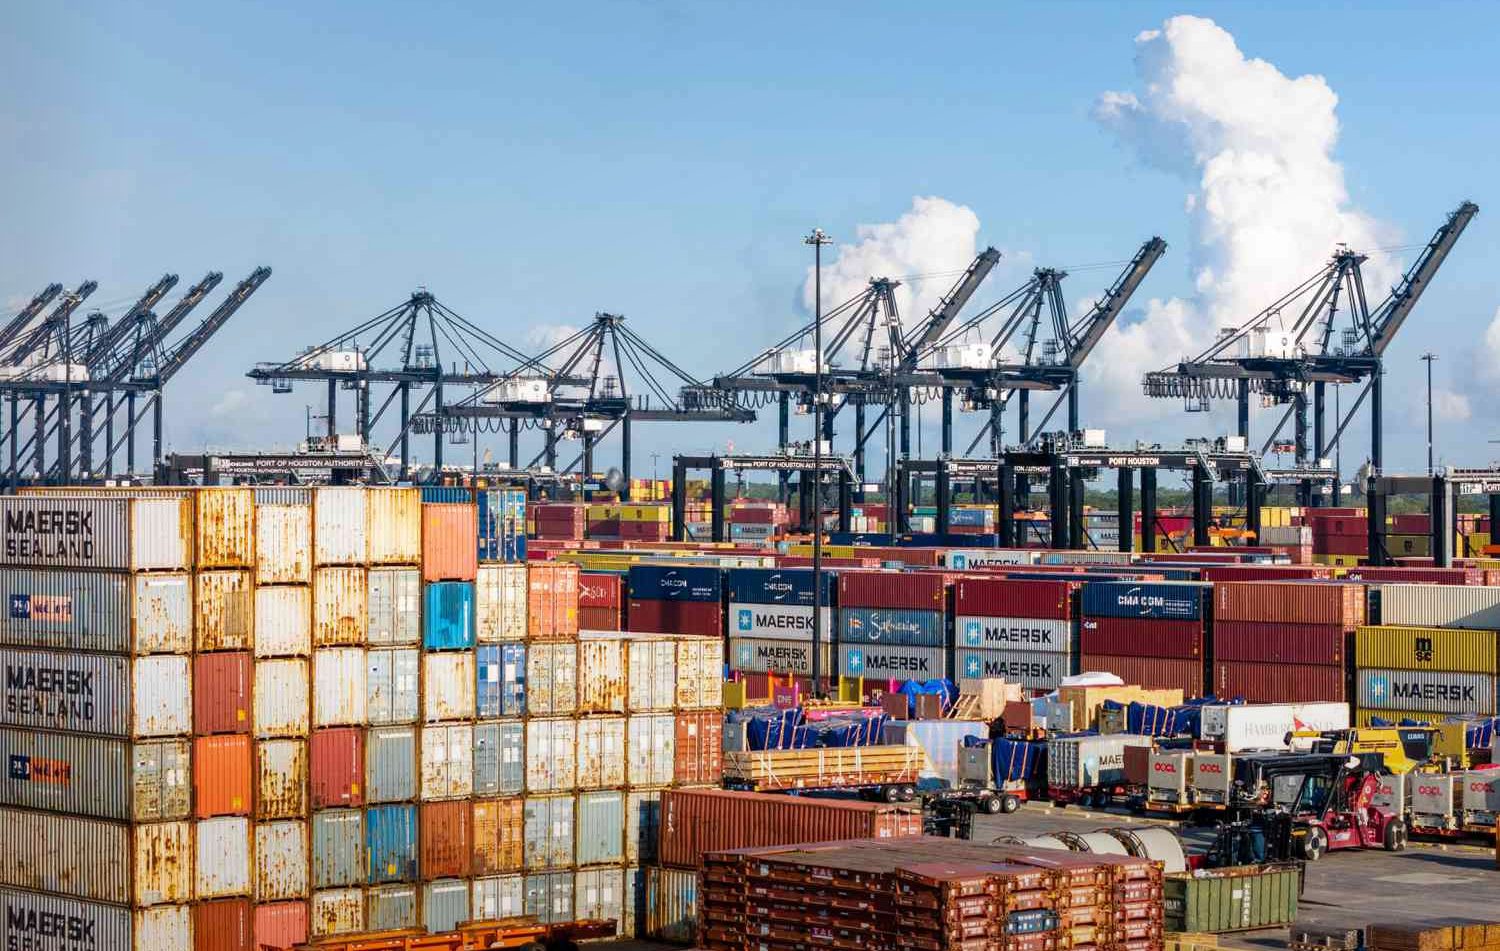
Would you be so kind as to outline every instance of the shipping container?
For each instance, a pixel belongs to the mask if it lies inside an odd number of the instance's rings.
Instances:
[[[367,575],[368,601],[367,640],[371,645],[392,646],[414,646],[419,643],[421,631],[421,580],[418,568],[371,568]]]
[[[190,746],[188,740],[176,739],[131,742],[121,739],[26,729],[0,728],[0,761],[7,763],[7,782],[0,786],[0,804],[123,821],[149,822],[187,818],[190,811]]]
[[[576,787],[578,750],[577,739],[577,720],[560,719],[534,719],[526,722],[525,754],[526,758],[526,790],[533,793],[571,791]]]
[[[477,509],[473,504],[426,503],[421,506],[422,528],[422,565],[424,582],[453,581],[472,582],[475,578],[478,564],[477,547],[478,532]]]
[[[309,662],[302,659],[266,659],[256,661],[254,688],[254,726],[257,737],[266,738],[284,737],[289,738],[306,737],[310,729]]]
[[[254,634],[254,588],[252,572],[243,570],[208,571],[195,574],[194,628],[196,649],[202,651],[252,650]]]
[[[724,678],[725,662],[723,640],[717,637],[685,636],[677,639],[677,668],[676,708],[686,710],[722,707],[722,687]]]
[[[254,939],[258,948],[288,949],[303,943],[309,938],[309,921],[308,904],[305,900],[256,905],[254,912]]]
[[[724,628],[724,609],[718,602],[696,601],[657,601],[631,599],[626,615],[627,627],[632,632],[721,636]]]
[[[552,796],[528,796],[524,801],[524,826],[523,865],[528,870],[565,869],[574,866],[575,840],[575,816],[576,800],[573,795],[556,795]]]
[[[626,721],[623,716],[580,718],[577,722],[576,758],[577,762],[576,787],[580,789],[602,789],[622,787],[625,783],[625,753]]]
[[[647,868],[645,872],[645,895],[643,904],[646,918],[643,934],[648,938],[678,944],[691,945],[697,943],[698,925],[698,875],[696,871],[672,868]]]
[[[472,794],[473,763],[473,730],[470,724],[429,724],[421,731],[421,799],[436,800],[467,797]]]
[[[476,920],[492,920],[523,915],[524,909],[524,876],[516,874],[475,878],[471,884],[471,912]]]
[[[954,618],[954,638],[961,647],[1041,653],[1066,654],[1074,649],[1074,633],[1071,621],[1058,619],[1037,619],[1026,617],[979,616],[960,614]]]
[[[634,565],[629,570],[627,585],[631,600],[678,601],[721,602],[723,591],[723,571],[713,567],[661,565]]]
[[[1077,582],[1036,579],[978,578],[962,578],[954,584],[956,614],[977,617],[1043,619],[1066,621],[1072,617],[1073,596],[1080,586]],[[1013,645],[992,645],[998,647],[1009,647]]]
[[[1312,703],[1320,701],[1344,701],[1346,676],[1342,668],[1323,665],[1272,664],[1257,662],[1224,661],[1215,664],[1210,692],[1224,700],[1239,698],[1251,703]]]
[[[731,667],[736,671],[747,672],[810,675],[812,667],[812,646],[810,642],[796,641],[745,639],[731,636],[728,642],[728,655]],[[826,638],[820,645],[821,670],[827,675],[832,673],[832,657],[831,638]]]
[[[1387,626],[1417,626],[1490,630],[1500,630],[1500,587],[1409,584],[1381,584],[1371,586],[1371,604],[1378,604],[1378,617],[1371,617],[1370,621]]]
[[[1358,667],[1382,667],[1399,669],[1449,671],[1493,674],[1500,671],[1496,632],[1467,629],[1422,627],[1371,626],[1358,628],[1355,638],[1355,660]]]
[[[372,648],[367,651],[366,710],[368,722],[373,725],[415,723],[419,716],[421,653],[415,647],[398,648]]]
[[[309,758],[306,741],[298,739],[257,740],[256,747],[256,780],[255,815],[259,820],[299,818],[307,814],[309,806],[308,791]]]
[[[963,693],[978,693],[983,679],[1001,679],[1018,684],[1025,690],[1047,692],[1057,689],[1061,684],[1062,679],[1073,674],[1073,656],[1066,654],[1013,650],[959,648],[954,653],[955,679]]]
[[[574,920],[574,892],[575,876],[572,871],[526,874],[524,881],[524,896],[523,913],[545,923],[561,923]]]
[[[422,654],[424,718],[427,723],[473,719],[475,712],[475,655],[472,651]]]
[[[475,650],[476,680],[476,716],[482,720],[510,716],[520,716],[526,712],[526,645],[522,643],[482,644]]]
[[[525,640],[527,633],[527,566],[523,564],[486,564],[478,567],[475,594],[477,638],[478,643],[494,643]]]
[[[899,609],[846,608],[838,612],[837,641],[842,644],[882,645],[891,647],[940,648],[946,646],[947,636],[944,616],[940,611]]]
[[[53,729],[95,735],[130,737],[160,737],[189,735],[192,731],[191,667],[188,657],[163,655],[137,658],[83,654],[77,652],[0,648],[0,665],[5,671],[3,702],[0,706],[0,726]]]
[[[324,487],[315,488],[313,499],[313,523],[314,565],[363,565],[367,563],[367,490],[362,487]]]
[[[195,560],[198,570],[254,567],[256,560],[256,514],[253,489],[234,487],[202,487],[194,492]]]
[[[314,889],[363,884],[365,874],[364,845],[364,811],[359,809],[337,809],[313,813],[311,821],[312,856],[312,885]],[[316,893],[314,910],[316,918]]]
[[[1295,731],[1330,731],[1346,729],[1350,726],[1349,706],[1341,702],[1309,702],[1305,703],[1247,704],[1212,704],[1203,706],[1199,734],[1204,739],[1223,743],[1226,752],[1233,753],[1251,749],[1284,749],[1288,747],[1289,734]]]
[[[246,818],[230,816],[207,819],[194,823],[194,897],[199,900],[248,896],[253,892],[251,821]]]
[[[193,567],[193,519],[191,498],[135,498],[38,495],[0,498],[0,565],[31,568],[73,568],[126,571],[183,571]]]
[[[575,713],[578,703],[577,662],[579,645],[575,642],[559,643],[533,643],[528,646],[526,661],[526,713],[543,716]]]
[[[623,634],[627,647],[627,708],[631,712],[673,709],[676,703],[677,653],[675,642],[668,638]],[[590,636],[584,635],[579,640],[587,640]]]
[[[365,731],[357,726],[314,730],[310,740],[310,797],[313,810],[364,805]]]
[[[1316,665],[1341,667],[1346,655],[1347,632],[1339,625],[1268,623],[1214,620],[1211,632],[1213,658],[1222,661],[1296,665]]]
[[[661,823],[661,804],[663,789],[631,789],[625,795],[624,862],[628,865],[649,865],[658,862],[658,845]]]
[[[477,876],[520,871],[522,867],[524,842],[524,813],[522,800],[518,797],[501,799],[479,799],[463,804],[472,810],[471,827],[472,842],[471,873]]]
[[[722,710],[681,711],[676,715],[674,746],[674,782],[683,785],[716,785],[722,781],[724,716]]]
[[[358,647],[330,647],[313,651],[312,676],[313,700],[313,726],[318,727],[341,725],[365,725],[367,718],[367,669],[366,650]]]
[[[1363,585],[1326,582],[1300,582],[1245,581],[1215,584],[1215,619],[1249,621],[1336,625],[1347,631],[1365,622],[1365,593]]]
[[[177,923],[176,928],[166,927],[158,912],[137,912],[134,917],[127,908],[8,888],[0,888],[0,947],[17,951],[50,951],[55,948],[71,951],[72,947],[117,951],[156,951],[167,948],[186,948],[191,946],[191,923],[186,908],[168,908],[161,911],[170,913]],[[138,924],[141,914],[152,914],[151,939],[171,939],[175,944],[149,944],[142,942],[147,936]]]
[[[1192,620],[1164,620],[1099,616],[1086,616],[1079,621],[1079,650],[1084,654],[1172,658],[1202,658],[1205,646],[1203,622]]]
[[[676,718],[671,714],[637,714],[627,717],[627,784],[632,787],[659,787],[673,783],[676,767],[675,756]]]
[[[839,674],[863,677],[873,680],[922,681],[947,677],[947,653],[944,649],[875,645],[841,646],[837,650]]]
[[[252,779],[253,759],[252,741],[248,735],[233,734],[198,738],[194,741],[192,754],[194,814],[197,818],[206,819],[218,816],[250,816],[254,783]]]
[[[580,920],[613,920],[619,927],[624,915],[624,870],[617,865],[611,868],[580,869],[575,876],[575,917]]]
[[[1205,610],[1215,586],[1196,582],[1159,582],[1101,581],[1086,583],[1082,588],[1080,602],[1082,614],[1087,617],[1146,618],[1153,620],[1174,620],[1201,621],[1205,616]]]
[[[535,562],[527,564],[527,607],[526,611],[528,638],[535,640],[571,639],[576,636],[578,629],[577,622],[578,566],[573,564]]]
[[[307,823],[303,819],[260,823],[255,826],[255,846],[254,853],[255,887],[254,896],[257,903],[307,898],[309,894],[309,836]]]
[[[524,725],[518,720],[478,723],[474,725],[473,776],[474,796],[520,795],[525,789]]]
[[[314,893],[310,905],[311,934],[314,938],[356,933],[365,930],[364,897],[362,890],[355,888],[338,888]]]
[[[256,583],[260,585],[305,585],[311,582],[312,542],[312,511],[309,505],[259,505],[256,511]]]
[[[311,618],[312,609],[311,588],[301,585],[287,585],[274,587],[256,587],[254,594],[254,652],[256,657],[304,657],[309,655],[312,647]]]
[[[624,858],[625,793],[615,790],[597,790],[579,793],[577,799],[575,837],[575,859],[578,866],[621,864]]]
[[[1304,869],[1287,864],[1262,867],[1250,866],[1207,870],[1167,875],[1163,882],[1164,926],[1172,932],[1211,933],[1265,929],[1289,925],[1297,919],[1299,898],[1302,889]]]
[[[366,891],[365,927],[371,931],[382,931],[417,928],[420,918],[418,907],[419,898],[417,885],[407,884],[374,886]]]
[[[440,878],[465,877],[469,875],[474,844],[472,830],[472,802],[466,799],[442,802],[424,802],[420,808],[420,875],[425,880]]]
[[[367,641],[367,621],[369,605],[369,596],[366,570],[359,567],[320,567],[314,571],[313,592],[312,639],[314,648],[345,646],[364,646]]]
[[[942,574],[933,572],[887,571],[840,571],[838,575],[838,603],[841,609],[854,608],[873,608],[942,611],[945,601],[945,579]]]
[[[416,565],[421,561],[423,550],[421,489],[401,487],[371,487],[366,489],[366,532],[368,564],[373,565]]]
[[[131,654],[188,653],[193,647],[191,576],[179,573],[149,574],[90,573],[67,570],[0,568],[0,586],[9,608],[0,618],[0,644],[22,647],[72,649]]]
[[[469,885],[466,881],[449,879],[449,880],[430,882],[423,886],[422,919],[423,927],[430,933],[444,932],[454,929],[459,923],[469,920]]]
[[[1125,748],[1130,747],[1152,747],[1151,737],[1120,734],[1061,737],[1048,739],[1047,752],[1047,779],[1049,786],[1072,790],[1122,785],[1126,781],[1124,770]]]
[[[620,610],[624,605],[625,578],[621,574],[580,572],[579,589],[579,608],[599,608]]]
[[[382,805],[367,809],[365,820],[365,852],[367,860],[367,882],[372,885],[390,882],[416,881],[418,871],[418,829],[417,808],[412,805]]]
[[[1383,669],[1360,669],[1356,675],[1355,701],[1361,708],[1424,711],[1438,713],[1452,713],[1493,714],[1497,712],[1496,680],[1492,675],[1484,674],[1429,671],[1406,671]]]
[[[735,568],[726,572],[726,584],[729,602],[745,604],[813,607],[815,600],[816,590],[813,580],[813,571],[806,569],[781,569]],[[832,572],[823,575],[824,587],[821,603],[826,607],[835,604],[836,577]]]
[[[727,614],[729,635],[734,637],[773,640],[807,640],[811,637],[815,613],[813,607],[794,604],[762,604],[730,602]],[[821,612],[822,620],[821,630],[826,639],[834,630],[832,608],[824,607]]]
[[[430,651],[467,650],[475,645],[474,585],[471,581],[428,582],[425,586],[423,621],[423,647]]]
[[[257,506],[284,505],[294,505],[311,507],[313,499],[313,488],[296,486],[278,486],[265,485],[253,487],[253,492]]]
[[[193,659],[193,682],[196,688],[193,695],[194,717],[194,732],[201,736],[230,733],[250,733],[251,724],[254,659],[248,650],[196,655]]]
[[[257,951],[253,944],[253,915],[251,901],[243,898],[228,898],[198,903],[192,909],[192,929],[194,937],[193,951]]]
[[[1200,659],[1176,659],[1113,655],[1080,654],[1077,668],[1080,673],[1101,672],[1112,673],[1121,678],[1125,684],[1155,689],[1180,689],[1188,699],[1204,695],[1204,666]]]
[[[371,727],[366,734],[366,748],[364,769],[365,797],[368,803],[401,802],[415,800],[418,796],[418,729],[413,726]]]
[[[625,713],[627,706],[627,650],[625,641],[618,638],[595,637],[581,640],[578,644],[578,712],[582,714],[603,713]]]

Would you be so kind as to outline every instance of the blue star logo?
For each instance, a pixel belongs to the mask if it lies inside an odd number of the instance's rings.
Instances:
[[[977,655],[969,654],[966,659],[965,664],[966,677],[977,678],[981,675],[982,667],[981,661]]]
[[[14,594],[10,596],[10,617],[17,619],[25,619],[30,617],[29,595],[23,594]]]
[[[738,661],[741,666],[748,666],[752,660],[752,652],[751,645],[747,644],[740,644],[738,647]]]
[[[858,673],[863,670],[864,663],[862,651],[857,649],[849,651],[847,665],[851,673]]]
[[[982,642],[982,626],[980,622],[976,621],[966,621],[964,634],[967,643],[972,646],[979,646]]]
[[[1373,676],[1369,682],[1369,692],[1371,700],[1382,701],[1386,699],[1389,693],[1390,686],[1388,678],[1381,676]]]
[[[751,609],[739,609],[737,616],[737,621],[739,630],[744,631],[749,631],[753,630],[753,613]]]

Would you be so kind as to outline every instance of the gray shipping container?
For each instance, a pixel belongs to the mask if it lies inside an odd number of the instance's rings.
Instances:
[[[3,695],[0,699],[0,726],[52,729],[95,735],[126,737],[183,735],[191,733],[191,680],[188,657],[163,655],[138,658],[59,651],[0,648],[0,666],[4,673]]]
[[[524,837],[523,864],[527,870],[565,869],[573,867],[575,848],[575,818],[576,798],[571,795],[559,796],[528,797],[523,804]]]
[[[1125,783],[1124,760],[1126,747],[1151,747],[1152,737],[1126,734],[1053,738],[1048,742],[1047,759],[1047,777],[1049,785],[1069,789],[1084,789],[1116,785]]]
[[[366,904],[365,928],[370,931],[396,930],[417,927],[418,917],[417,885],[396,884],[372,887],[367,891]]]
[[[575,876],[572,871],[526,875],[525,880],[524,915],[536,917],[542,923],[560,923],[574,920],[574,894]]]
[[[0,566],[78,568],[102,570],[148,570],[181,571],[193,568],[193,501],[189,498],[74,497],[50,495],[0,497]]]
[[[191,809],[190,741],[183,739],[155,740],[136,742],[104,737],[5,728],[0,730],[0,762],[7,764],[6,782],[0,788],[0,804],[121,821],[156,821],[187,818]]]
[[[417,758],[418,729],[414,726],[373,727],[366,733],[365,750],[366,757],[365,794],[366,801],[373,804],[414,801],[418,795]]]
[[[577,797],[575,836],[575,856],[577,865],[582,866],[613,864],[618,866],[624,859],[625,793],[617,791],[594,791],[581,793]]]
[[[910,680],[926,681],[946,676],[947,652],[941,648],[876,645],[839,645],[838,652],[839,673],[851,676],[860,676],[875,680],[887,679],[903,681]]]
[[[416,648],[372,648],[367,653],[368,674],[366,683],[367,697],[366,712],[368,721],[371,725],[417,723],[419,712],[420,653]]]
[[[618,927],[624,920],[624,870],[618,866],[610,868],[602,868],[579,870],[575,878],[575,915],[577,919],[614,920]]]
[[[471,913],[475,920],[491,920],[522,915],[524,911],[525,877],[517,874],[476,878],[472,880],[471,895]]]
[[[1073,674],[1074,655],[1059,653],[1046,653],[1029,650],[973,649],[960,647],[954,651],[955,679],[962,691],[978,692],[980,679],[1001,678],[1029,690],[1052,691],[1060,686],[1062,679]]]
[[[312,818],[312,880],[314,889],[364,884],[365,872],[363,851],[364,835],[363,811],[358,809],[340,809],[315,812]]]
[[[368,573],[368,643],[373,646],[407,646],[417,644],[420,638],[421,618],[421,570],[414,568],[372,568]]]
[[[1371,624],[1461,628],[1484,630],[1500,630],[1500,587],[1463,585],[1396,584],[1373,585],[1373,601],[1378,607],[1378,620],[1372,619]]]
[[[519,795],[524,791],[525,773],[524,726],[520,720],[478,722],[473,728],[473,796],[480,797]]]
[[[1461,714],[1494,714],[1497,710],[1496,677],[1487,674],[1427,671],[1368,669],[1358,670],[1356,677],[1356,704],[1362,708]]]
[[[129,654],[186,653],[192,649],[192,589],[189,575],[182,573],[156,574],[91,573],[67,570],[0,568],[0,589],[5,595],[9,609],[0,618],[0,643],[12,646],[71,649]]]
[[[433,880],[423,886],[423,900],[422,919],[423,927],[430,933],[449,931],[470,918],[469,910],[470,888],[468,882],[460,879]]]
[[[82,951],[128,951],[139,948],[134,939],[131,912],[124,907],[84,901],[14,889],[0,888],[0,947],[12,951],[48,951],[78,948]]]
[[[630,865],[647,865],[656,863],[661,814],[661,789],[633,789],[626,794],[624,861]]]

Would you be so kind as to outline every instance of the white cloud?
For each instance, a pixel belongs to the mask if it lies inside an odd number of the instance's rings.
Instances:
[[[1469,420],[1472,416],[1472,408],[1470,400],[1467,395],[1443,388],[1435,388],[1432,395],[1434,417],[1443,421],[1460,422]]]
[[[1488,326],[1482,340],[1480,350],[1476,357],[1476,376],[1482,382],[1493,387],[1500,388],[1500,308],[1497,308],[1494,316]]]
[[[208,414],[211,418],[220,419],[241,413],[251,401],[251,395],[243,388],[231,388],[225,390],[209,409]]]
[[[527,346],[537,353],[546,351],[579,332],[580,328],[566,324],[539,324],[528,329],[524,338]]]

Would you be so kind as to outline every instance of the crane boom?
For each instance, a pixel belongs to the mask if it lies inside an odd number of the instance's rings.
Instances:
[[[8,346],[45,307],[63,291],[63,284],[53,282],[36,295],[0,332],[0,350]]]
[[[116,344],[132,329],[139,318],[157,305],[160,301],[177,283],[178,275],[166,274],[150,287],[136,303],[103,334],[85,358],[91,373],[100,368],[112,352]]]
[[[263,266],[257,268],[232,291],[229,296],[178,345],[168,354],[157,370],[156,379],[158,385],[166,383],[229,319],[271,274],[271,268]]]
[[[1150,270],[1166,249],[1166,242],[1159,237],[1153,237],[1142,245],[1132,260],[1102,299],[1068,331],[1073,340],[1067,356],[1069,366],[1075,370],[1081,366],[1122,311]]]
[[[166,315],[147,328],[139,335],[128,353],[123,355],[104,371],[105,377],[116,382],[128,379],[146,356],[164,345],[171,333],[206,296],[222,281],[223,275],[219,272],[209,272],[202,280],[188,290]]]
[[[48,341],[61,336],[68,325],[74,311],[89,296],[97,289],[97,282],[85,281],[71,293],[65,296],[43,322],[34,328],[16,344],[5,360],[12,365],[20,365],[28,357],[47,346]],[[71,360],[71,354],[65,355]]]
[[[1000,252],[993,247],[987,247],[975,259],[946,295],[935,306],[919,329],[904,346],[904,351],[899,362],[899,368],[904,371],[912,369],[929,346],[939,339],[970,299],[1001,257]]]
[[[1376,330],[1370,347],[1377,356],[1383,354],[1470,221],[1478,211],[1478,205],[1466,200],[1452,213],[1437,231],[1415,263],[1405,274],[1401,282],[1372,317],[1371,323]]]

